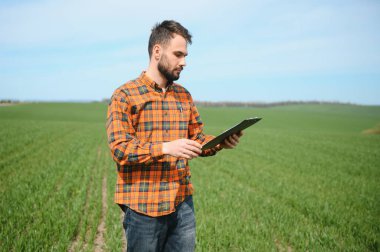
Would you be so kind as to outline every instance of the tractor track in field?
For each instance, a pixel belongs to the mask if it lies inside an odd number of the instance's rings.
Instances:
[[[106,185],[107,179],[104,171],[102,183],[102,209],[101,220],[97,230],[95,241],[95,251],[103,251],[104,243],[105,221],[105,217],[107,209],[107,204],[106,199],[107,189]],[[82,249],[85,249],[89,246],[85,238],[81,245],[81,236],[80,232],[78,232],[72,242],[67,252],[72,252],[82,250],[77,246],[81,246]],[[89,206],[90,190],[93,185],[93,178],[92,176],[86,190],[86,198],[84,207],[83,212],[87,212]],[[101,147],[99,146],[97,150],[97,155],[95,165],[97,164],[100,159]],[[81,217],[78,227],[78,231],[84,225],[83,223],[84,219]],[[85,234],[86,238],[88,235],[89,231],[88,229]]]
[[[122,251],[126,251],[127,245],[126,237],[125,232],[123,227],[122,232]],[[121,212],[121,221],[123,222],[124,217],[124,213],[122,210]]]
[[[281,241],[276,238],[274,241],[276,245],[277,251],[282,252],[291,252],[293,251],[292,247],[288,244],[283,244]]]
[[[100,223],[98,226],[95,241],[95,247],[94,251],[96,252],[100,252],[104,250],[105,243],[104,236],[106,230],[105,223],[107,208],[107,179],[106,175],[103,175],[102,188],[102,213]]]

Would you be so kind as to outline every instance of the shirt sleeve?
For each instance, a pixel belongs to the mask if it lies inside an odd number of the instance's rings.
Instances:
[[[201,144],[202,145],[211,140],[215,137],[211,135],[205,135],[203,132],[203,123],[200,117],[200,115],[193,101],[191,99],[190,117],[189,128],[188,126],[189,132],[189,139],[193,140]],[[216,147],[212,148],[202,151],[201,155],[199,156],[210,156],[214,155],[219,151],[222,149],[218,144]]]
[[[146,163],[146,165],[163,158],[162,143],[156,143],[144,142],[136,138],[136,133],[132,125],[127,98],[123,96],[119,93],[115,93],[112,97],[108,107],[107,118],[107,123],[106,127],[107,129],[108,143],[114,160],[121,165],[129,165]]]

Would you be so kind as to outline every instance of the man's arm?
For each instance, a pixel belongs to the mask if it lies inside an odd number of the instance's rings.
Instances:
[[[131,121],[128,106],[129,106],[127,97],[119,93],[115,93],[112,97],[108,107],[107,120],[107,129],[108,143],[115,161],[121,165],[129,165],[141,163],[149,163],[163,158],[162,143],[151,143],[142,141],[136,138],[136,134]]]
[[[190,116],[189,127],[189,139],[193,140],[197,142],[202,146],[205,143],[209,141],[215,137],[210,135],[205,135],[203,132],[203,122],[202,122],[198,111],[193,101],[191,100]],[[222,149],[222,145],[217,145],[216,147],[205,150],[199,155],[202,156],[211,156],[216,154],[216,152]]]

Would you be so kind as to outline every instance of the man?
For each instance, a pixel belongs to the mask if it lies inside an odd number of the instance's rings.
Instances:
[[[187,53],[187,44],[191,42],[191,36],[186,28],[174,21],[163,21],[152,29],[148,48],[150,59],[148,69],[136,79],[128,82],[117,89],[113,94],[108,110],[107,131],[109,144],[113,157],[116,162],[118,173],[115,197],[115,202],[120,205],[125,213],[123,224],[127,239],[127,251],[194,251],[195,243],[195,221],[192,197],[193,189],[190,179],[190,172],[188,160],[201,156],[210,156],[224,148],[234,148],[237,144],[242,133],[231,136],[215,148],[201,151],[202,144],[214,138],[203,134],[203,125],[195,105],[189,92],[182,86],[172,82],[179,79],[181,72],[186,65],[185,60]]]

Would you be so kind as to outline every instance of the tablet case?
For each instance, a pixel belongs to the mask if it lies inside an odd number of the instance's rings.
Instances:
[[[202,146],[202,150],[204,150],[212,148],[224,141],[224,139],[225,139],[229,136],[247,128],[251,126],[261,120],[263,118],[255,117],[253,118],[249,118],[244,120],[238,124],[231,128],[225,131],[208,142],[204,145]]]

